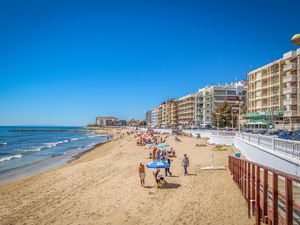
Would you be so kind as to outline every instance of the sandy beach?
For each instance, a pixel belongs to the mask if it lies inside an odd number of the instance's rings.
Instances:
[[[202,171],[201,167],[210,165],[213,146],[207,144],[207,147],[195,147],[195,144],[205,143],[205,140],[187,137],[181,137],[182,142],[177,143],[172,136],[168,137],[167,142],[176,149],[177,157],[173,159],[171,167],[174,176],[165,178],[168,183],[164,189],[157,189],[153,186],[155,182],[152,174],[153,170],[146,168],[146,188],[141,188],[137,170],[139,162],[148,163],[149,150],[137,145],[135,138],[131,135],[102,145],[83,155],[78,159],[57,168],[39,174],[0,185],[0,224],[21,224],[25,225],[42,224],[149,224],[172,224],[229,225],[249,225],[254,223],[254,219],[248,219],[246,202],[227,169],[218,171]],[[222,152],[214,152],[215,164],[227,166],[229,150]],[[181,166],[181,161],[184,153],[188,154],[190,161],[189,176],[183,176],[183,170]]]

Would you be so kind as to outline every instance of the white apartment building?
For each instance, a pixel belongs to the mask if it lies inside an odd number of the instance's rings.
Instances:
[[[208,86],[198,90],[195,94],[195,127],[206,127],[211,126],[212,122],[212,114],[213,110],[221,104],[226,102],[232,107],[232,111],[236,113],[239,109],[241,103],[246,104],[246,95],[247,89],[245,81],[241,81],[235,82],[230,83],[215,85]]]
[[[158,125],[158,109],[157,107],[155,108],[151,111],[151,127],[157,127]]]

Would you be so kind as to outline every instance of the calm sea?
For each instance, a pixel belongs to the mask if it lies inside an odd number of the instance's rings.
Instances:
[[[70,156],[73,156],[87,150],[97,144],[105,142],[107,139],[107,135],[98,135],[82,132],[11,132],[15,129],[22,129],[31,130],[35,129],[42,130],[83,130],[83,127],[52,127],[0,127],[0,176],[9,171],[18,169],[45,161],[50,158],[55,158],[65,161],[70,160]],[[69,157],[63,157],[64,155]]]

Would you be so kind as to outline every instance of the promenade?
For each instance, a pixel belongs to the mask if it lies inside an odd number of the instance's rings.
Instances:
[[[135,138],[131,135],[121,139],[107,143],[84,155],[80,158],[68,164],[52,170],[20,180],[0,185],[0,224],[119,224],[184,224],[215,225],[254,225],[254,218],[248,219],[247,204],[241,192],[233,181],[228,169],[228,154],[232,154],[232,151],[215,152],[212,145],[207,144],[207,147],[195,147],[196,144],[206,143],[204,139],[199,140],[195,138],[181,137],[182,142],[175,143],[174,137],[170,136],[166,141],[176,150],[177,158],[173,159],[171,167],[174,177],[166,177],[168,183],[164,189],[155,189],[154,180],[151,169],[146,169],[146,188],[141,188],[137,169],[140,162],[146,164],[151,161],[148,157],[150,151],[143,147],[137,146]],[[212,171],[205,171],[200,168],[210,165],[212,151],[216,165],[226,166],[226,170]],[[183,176],[183,170],[181,166],[181,161],[184,153],[188,154],[190,161],[189,176]]]

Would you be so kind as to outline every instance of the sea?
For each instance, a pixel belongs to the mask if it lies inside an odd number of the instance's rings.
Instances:
[[[108,135],[103,134],[99,135],[87,132],[75,132],[88,129],[84,127],[80,127],[36,126],[23,126],[21,127],[11,126],[0,127],[0,181],[7,180],[25,175],[30,175],[53,167],[68,162],[78,155],[88,150],[98,144],[106,142]],[[15,132],[15,130],[37,130],[41,131],[58,130],[63,130],[63,132]]]

